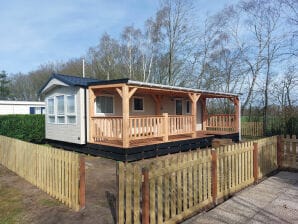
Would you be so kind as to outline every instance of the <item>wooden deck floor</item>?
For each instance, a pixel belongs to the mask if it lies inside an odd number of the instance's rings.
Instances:
[[[149,145],[164,143],[161,137],[157,138],[149,138],[145,139],[135,140],[130,141],[130,147],[135,147]],[[214,131],[197,131],[196,136],[196,138],[204,138],[214,136],[224,136],[228,134],[234,134],[234,132],[226,132],[220,131],[222,132]],[[111,146],[122,147],[122,141],[120,140],[103,140],[105,141],[95,142],[95,144],[98,144]],[[169,142],[172,142],[184,140],[193,139],[191,135],[189,134],[185,134],[183,135],[177,135],[169,136]]]

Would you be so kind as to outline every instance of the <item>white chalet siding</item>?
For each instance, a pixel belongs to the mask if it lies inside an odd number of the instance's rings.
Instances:
[[[66,122],[65,124],[49,123],[48,111],[46,109],[46,139],[68,142],[70,143],[83,144],[85,143],[85,138],[84,115],[84,89],[77,87],[68,87],[58,86],[47,93],[45,99],[47,105],[49,98],[54,98],[60,95],[65,95],[65,101],[67,95],[75,95],[76,115],[76,124],[69,124]],[[55,104],[55,110],[57,109]],[[65,121],[67,120],[65,115]],[[66,114],[66,107],[65,112]],[[56,99],[55,102],[56,105]]]

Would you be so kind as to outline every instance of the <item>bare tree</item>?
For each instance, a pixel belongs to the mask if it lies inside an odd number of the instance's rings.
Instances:
[[[109,35],[105,33],[101,38],[98,45],[89,49],[87,59],[88,64],[87,65],[88,69],[93,77],[110,80],[108,79],[119,77],[120,71],[119,67],[121,67],[121,49],[119,43]]]
[[[189,49],[189,44],[192,37],[190,26],[191,25],[189,20],[192,8],[192,2],[187,0],[162,0],[161,3],[161,9],[157,13],[157,19],[162,26],[163,37],[164,51],[164,56],[160,58],[165,62],[160,64],[166,64],[166,80],[163,81],[168,84],[173,85],[180,74],[181,74],[185,55],[188,55],[186,51]]]

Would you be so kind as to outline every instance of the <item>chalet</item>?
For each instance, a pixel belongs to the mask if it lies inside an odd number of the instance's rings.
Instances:
[[[53,74],[40,91],[41,96],[45,99],[46,107],[46,139],[53,145],[90,154],[103,156],[124,161],[136,160],[155,156],[209,146],[213,138],[228,138],[239,141],[240,120],[239,99],[236,94],[209,91],[140,82],[127,79],[111,80],[101,80],[57,74]],[[208,114],[207,101],[211,98],[225,98],[233,102],[235,109],[233,114]]]
[[[0,103],[0,115],[19,114],[44,114],[45,108],[45,104],[44,102],[34,101],[13,101],[1,100]]]

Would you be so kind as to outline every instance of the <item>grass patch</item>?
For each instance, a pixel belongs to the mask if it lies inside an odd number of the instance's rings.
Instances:
[[[40,204],[44,206],[51,207],[60,206],[61,204],[58,200],[52,199],[41,199],[39,202]]]
[[[9,224],[20,223],[21,215],[23,211],[22,196],[20,191],[16,189],[6,185],[0,184],[0,224]]]
[[[261,137],[260,135],[260,137],[246,136],[242,136],[241,140],[244,141],[248,141],[257,140],[262,138],[266,138],[265,137]]]

